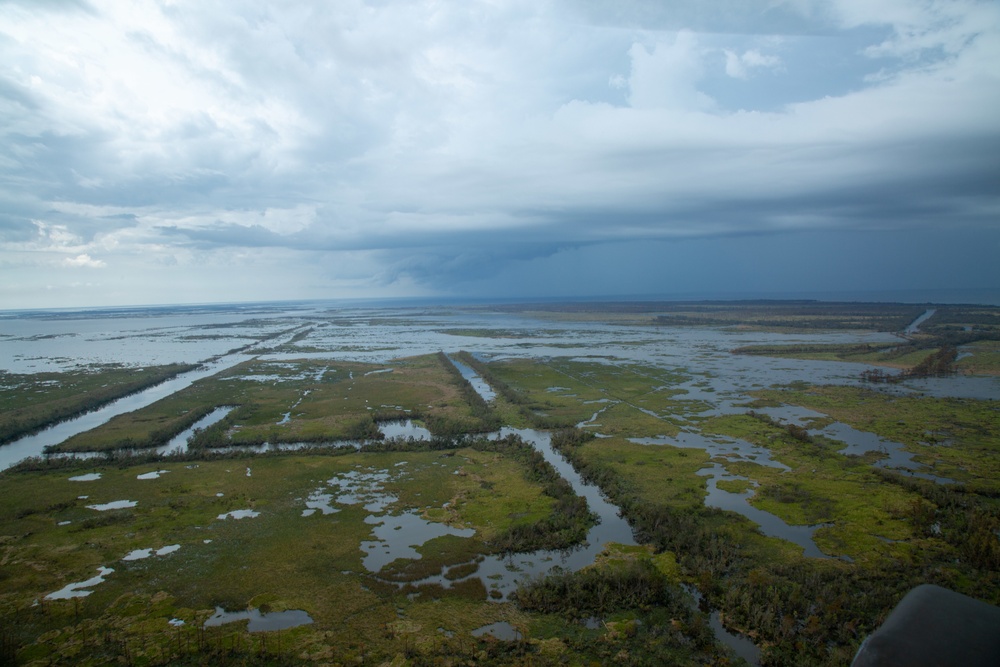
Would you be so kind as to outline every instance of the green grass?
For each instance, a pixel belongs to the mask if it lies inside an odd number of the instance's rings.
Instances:
[[[283,662],[416,663],[578,664],[627,662],[674,663],[710,662],[711,636],[698,626],[705,619],[659,605],[615,608],[597,630],[585,628],[568,613],[529,612],[512,603],[487,603],[488,585],[475,578],[451,588],[404,585],[428,574],[445,572],[452,583],[473,572],[492,539],[513,527],[542,525],[558,505],[513,457],[480,449],[313,454],[103,465],[98,482],[70,482],[67,477],[91,470],[86,463],[0,474],[0,625],[10,629],[0,639],[24,647],[19,659],[69,664],[164,663],[185,654],[191,662],[248,662],[281,652]],[[839,455],[842,444],[821,438],[803,439],[781,426],[746,414],[692,419],[702,403],[683,400],[675,386],[690,379],[686,371],[591,359],[494,361],[488,368],[517,394],[498,398],[492,409],[506,424],[538,426],[541,413],[548,424],[577,424],[606,408],[586,430],[612,436],[568,445],[578,470],[596,480],[639,530],[640,547],[610,546],[591,572],[571,580],[599,591],[638,562],[653,566],[670,587],[693,582],[738,627],[754,633],[774,664],[842,664],[912,582],[929,580],[994,600],[997,591],[996,514],[998,414],[993,402],[897,397],[857,389],[806,385],[755,392],[753,405],[797,404],[903,443],[936,473],[964,482],[960,488],[898,479],[871,468],[877,458]],[[475,426],[477,418],[439,358],[427,356],[373,366],[336,361],[250,362],[83,436],[74,446],[112,447],[126,438],[148,442],[215,405],[239,405],[220,430],[246,442],[330,438],[377,418],[409,416]],[[342,505],[337,513],[302,516],[308,496],[346,473],[388,471],[382,490],[394,497],[388,512],[415,511],[428,520],[477,530],[474,537],[441,536],[418,547],[419,559],[397,559],[382,571],[403,588],[372,578],[364,571],[360,543],[371,538],[369,512],[359,505]],[[799,546],[762,534],[744,517],[703,507],[707,482],[697,472],[715,462],[752,481],[719,481],[719,487],[736,493],[755,487],[753,503],[793,524],[829,523],[814,538],[828,554],[849,556],[853,563],[803,558]],[[791,469],[785,472],[748,461],[711,459],[703,450],[633,444],[628,437],[675,434],[680,426],[758,443]],[[306,610],[316,622],[280,634],[250,635],[239,626],[197,631],[214,607]],[[94,575],[101,564],[117,570],[81,601],[43,601],[45,594]],[[502,619],[521,629],[529,641],[510,644],[471,638],[470,630]],[[129,563],[120,560],[129,550],[181,544],[177,553]],[[124,499],[137,500],[136,507],[100,514],[85,505]],[[253,508],[256,519],[218,520],[222,512]],[[137,473],[169,469],[159,480],[137,480]],[[186,620],[181,630],[167,624],[171,617]]]
[[[215,407],[226,405],[242,406],[216,427],[226,435],[213,444],[218,445],[269,442],[308,442],[352,439],[371,432],[373,420],[421,418],[474,431],[480,423],[436,355],[429,355],[378,365],[322,360],[271,361],[251,360],[206,379],[139,410],[119,416],[97,428],[74,436],[57,448],[62,451],[109,451],[123,446],[145,448],[163,444]]]
[[[608,465],[620,475],[632,483],[645,502],[682,508],[696,508],[702,506],[706,491],[706,478],[696,475],[697,471],[707,466],[709,462],[709,455],[702,450],[664,446],[635,444],[619,438],[600,438],[589,441],[580,448],[580,455],[589,462]]]
[[[753,393],[757,397],[801,406],[821,412],[861,430],[868,431],[900,443],[934,474],[953,479],[989,493],[1000,492],[1000,409],[994,401],[916,396],[898,396],[852,387],[823,386],[796,390],[763,390]]]
[[[522,410],[531,422],[543,427],[566,427],[589,421],[595,413],[602,411],[594,424],[584,427],[604,435],[625,435],[632,437],[674,435],[679,431],[677,413],[683,413],[690,403],[671,398],[679,391],[670,389],[670,385],[685,381],[688,377],[680,372],[623,364],[614,364],[557,358],[544,362],[529,360],[514,360],[491,363],[488,368],[499,380],[523,396]]]
[[[871,468],[872,458],[845,456],[836,452],[843,444],[818,438],[812,443],[805,443],[790,437],[784,429],[746,416],[735,415],[709,419],[702,424],[703,431],[737,437],[768,447],[775,459],[789,466],[791,471],[740,461],[730,461],[725,464],[729,471],[756,481],[760,485],[751,501],[755,506],[779,516],[792,525],[832,524],[817,531],[814,540],[821,549],[831,555],[847,555],[856,561],[874,563],[908,558],[914,548],[931,548],[914,532],[909,509],[919,501],[919,496],[898,486],[889,485]]]
[[[971,352],[971,356],[959,359],[957,365],[960,371],[980,375],[1000,375],[1000,341],[980,341],[962,348],[962,352]]]
[[[17,374],[0,371],[0,443],[6,442],[64,419],[101,406],[123,396],[156,384],[195,367],[184,363],[142,368],[114,365],[90,366],[63,372],[49,372],[30,374]]]
[[[189,627],[179,632],[192,633],[217,605],[232,610],[265,605],[272,610],[305,609],[315,623],[286,633],[286,642],[298,652],[323,651],[326,646],[361,647],[389,658],[406,648],[407,631],[385,634],[384,626],[404,618],[427,630],[419,639],[433,638],[437,626],[466,635],[481,624],[519,616],[510,606],[486,602],[486,589],[478,580],[449,591],[429,587],[413,597],[368,577],[362,564],[361,542],[370,538],[369,512],[360,505],[338,505],[338,513],[302,516],[306,499],[315,489],[328,489],[326,481],[353,471],[388,471],[383,490],[397,499],[386,508],[391,514],[415,509],[429,519],[476,528],[476,536],[437,538],[420,547],[421,559],[391,564],[385,574],[426,575],[469,560],[486,551],[483,539],[514,524],[547,516],[552,502],[516,463],[497,454],[463,449],[455,451],[347,454],[342,456],[293,455],[120,467],[82,466],[47,472],[6,473],[0,477],[0,556],[5,564],[0,609],[5,624],[16,622],[25,657],[66,659],[83,646],[77,640],[83,633],[96,631],[138,641],[169,656],[176,631],[165,623],[171,618],[184,619]],[[116,570],[81,601],[44,601],[40,610],[31,605],[68,583],[90,579],[102,565]],[[179,543],[176,553],[130,562],[120,560],[133,549],[158,548]],[[97,512],[86,505],[125,499],[137,501],[133,508],[110,513]],[[254,518],[220,520],[217,516],[237,509],[253,509],[261,514]],[[69,481],[69,477],[96,470],[102,474],[98,481]],[[155,479],[139,480],[138,475],[158,468],[170,471]],[[241,634],[243,645],[259,647],[260,637]],[[238,627],[226,626],[225,635],[239,634]]]

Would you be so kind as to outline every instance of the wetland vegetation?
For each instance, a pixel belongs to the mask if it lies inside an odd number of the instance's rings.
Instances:
[[[157,384],[193,368],[191,364],[170,364],[161,366],[138,368],[121,365],[88,365],[63,372],[15,373],[0,370],[0,445],[23,436],[43,429],[69,417],[98,408],[114,400]]]
[[[765,665],[847,665],[862,641],[912,586],[932,582],[994,604],[1000,603],[1000,394],[978,398],[923,394],[910,388],[913,372],[890,385],[863,383],[850,361],[869,371],[889,362],[905,374],[932,355],[950,360],[946,382],[962,383],[973,368],[987,376],[995,368],[996,309],[898,304],[737,303],[649,304],[537,304],[457,311],[296,310],[183,328],[163,344],[209,349],[219,332],[243,340],[272,342],[179,389],[69,438],[0,474],[0,662],[15,664],[498,664],[740,664],[744,658]],[[189,367],[194,360],[179,353],[177,365],[70,366],[56,374],[4,373],[4,415],[27,406],[57,421],[96,399]],[[568,471],[597,486],[630,525],[634,538],[594,546],[595,504]],[[58,319],[47,319],[19,343],[25,350],[58,349]],[[757,645],[751,653],[734,653],[718,623]],[[454,362],[473,369],[496,396],[485,401]],[[562,460],[518,434],[541,428]],[[157,452],[193,426],[190,442],[166,456]]]

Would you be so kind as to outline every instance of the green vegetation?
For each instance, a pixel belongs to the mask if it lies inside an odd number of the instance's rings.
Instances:
[[[561,514],[572,502],[546,494],[562,480],[546,465],[520,463],[531,448],[514,441],[491,443],[484,441],[474,447],[438,451],[369,452],[324,456],[281,455],[134,466],[61,468],[49,471],[6,473],[0,477],[5,492],[0,499],[0,545],[5,563],[0,615],[19,660],[101,664],[121,658],[150,663],[179,660],[199,661],[225,652],[295,656],[319,654],[360,655],[378,663],[401,653],[411,657],[459,654],[471,659],[484,648],[469,631],[490,622],[523,618],[514,606],[486,602],[486,590],[477,578],[448,589],[429,585],[399,589],[385,580],[405,581],[457,567],[495,548],[486,544],[519,527],[566,520]],[[377,480],[377,492],[387,497],[386,516],[418,511],[428,520],[477,529],[473,538],[442,537],[422,545],[419,559],[397,559],[375,577],[363,566],[362,542],[371,538],[370,511],[362,505],[329,502],[338,511],[305,516],[306,502],[318,492],[337,494],[334,479],[364,479],[367,474]],[[241,624],[201,629],[216,605],[226,609],[305,610],[315,622],[282,633],[248,634]],[[114,569],[88,596],[74,600],[46,600],[42,597],[72,582],[89,580],[102,565]],[[178,544],[176,552],[128,562],[122,558],[137,549],[157,549]],[[87,507],[126,498],[135,506],[105,513]],[[453,642],[432,641],[438,626],[464,639]],[[260,514],[244,519],[220,518],[228,512],[250,509]],[[100,472],[98,481],[71,481],[81,472]],[[167,470],[154,479],[138,478],[153,469]],[[170,618],[186,621],[180,628],[168,624]]]
[[[930,343],[925,339],[922,343],[912,342],[906,345],[884,344],[875,345],[867,344],[845,345],[833,344],[783,345],[760,345],[744,346],[733,350],[733,354],[865,363],[903,369],[899,374],[891,374],[877,369],[861,371],[861,379],[875,383],[899,382],[907,379],[949,375],[957,372],[956,362],[959,354],[956,348],[946,344],[940,347],[926,347]],[[974,368],[969,363],[964,368]]]
[[[753,393],[759,399],[797,405],[821,412],[854,427],[900,443],[934,474],[961,482],[968,488],[992,496],[1000,494],[1000,410],[995,401],[927,397],[906,395],[899,396],[853,387],[823,386],[804,389],[762,390]]]
[[[956,365],[959,372],[978,375],[1000,375],[1000,341],[978,341],[962,348],[962,351],[968,353],[968,357],[958,359]]]
[[[117,399],[162,382],[184,372],[194,369],[194,365],[170,364],[143,368],[114,365],[91,366],[63,372],[48,372],[29,374],[17,374],[0,371],[0,444],[43,429],[60,421],[98,408]]]
[[[550,507],[546,506],[544,514],[534,513],[525,508],[520,514],[524,519],[500,531],[497,523],[488,517],[482,517],[478,524],[489,527],[481,531],[484,540],[496,551],[505,553],[531,551],[541,549],[564,549],[580,543],[595,520],[583,498],[576,496],[568,482],[554,470],[539,452],[515,435],[495,439],[458,440],[477,451],[498,453],[523,467],[531,482],[540,485],[543,493],[555,502]],[[456,446],[452,440],[439,438],[429,441],[417,441],[397,439],[361,446],[361,452],[437,451],[451,449]],[[476,496],[482,503],[499,502],[490,499],[494,482],[480,481],[480,491]],[[465,495],[452,499],[448,511],[442,510],[436,516],[449,513],[468,500]],[[515,505],[521,502],[516,496],[511,502]]]
[[[847,457],[837,453],[843,444],[819,438],[811,438],[800,427],[790,429],[758,415],[731,415],[707,420],[703,426],[704,432],[738,437],[769,448],[773,457],[792,468],[787,471],[750,462],[734,461],[727,463],[727,470],[757,482],[759,486],[751,502],[756,506],[778,516],[793,525],[832,524],[817,531],[813,540],[826,553],[833,556],[848,556],[855,562],[876,565],[881,561],[908,558],[912,545],[905,541],[913,537],[906,515],[906,509],[915,497],[896,487],[885,485],[870,465],[871,460],[859,457]]]
[[[557,358],[543,362],[518,359],[484,365],[467,353],[460,353],[458,359],[474,368],[508,404],[515,407],[525,421],[537,428],[563,428],[581,424],[582,428],[599,430],[603,434],[637,436],[676,435],[679,430],[675,413],[685,413],[691,402],[672,398],[677,392],[668,386],[684,381],[687,377],[677,372],[632,365],[581,361]]]
[[[602,663],[617,662],[628,664],[729,664],[729,658],[720,652],[702,616],[693,609],[690,596],[680,587],[674,557],[668,553],[654,555],[651,549],[643,547],[629,548],[614,545],[593,565],[576,572],[561,572],[519,587],[515,595],[521,608],[556,618],[534,621],[533,626],[537,629],[559,627],[561,640],[591,660]],[[600,642],[567,628],[567,619],[575,622],[599,620],[604,634]]]
[[[853,562],[801,557],[801,551],[785,541],[764,537],[740,517],[697,505],[682,494],[663,493],[663,485],[637,474],[642,455],[575,430],[560,432],[552,440],[582,474],[599,485],[622,510],[642,540],[660,552],[676,554],[682,578],[697,584],[710,603],[721,610],[728,625],[750,635],[762,649],[762,664],[848,664],[861,640],[880,623],[905,592],[919,583],[933,582],[996,603],[1000,600],[999,550],[994,533],[1000,526],[1000,513],[991,497],[969,495],[967,489],[938,486],[929,481],[904,479],[891,472],[871,470],[864,461],[836,454],[836,443],[803,440],[802,434],[747,414],[719,418],[706,424],[707,430],[767,442],[776,458],[793,467],[789,473],[751,463],[726,461],[727,468],[761,483],[755,502],[794,523],[810,523],[820,518],[834,525],[817,532],[816,542],[832,553],[855,554]]]
[[[161,445],[218,406],[234,405],[238,408],[216,424],[200,433],[191,444],[196,447],[217,447],[287,442],[320,442],[381,437],[377,423],[397,419],[421,419],[434,434],[444,436],[492,430],[499,424],[481,399],[442,354],[395,361],[389,366],[322,360],[271,361],[250,360],[136,411],[118,416],[102,426],[75,436],[58,447],[58,451],[108,451],[126,448],[149,448]]]
[[[842,330],[901,331],[926,310],[927,305],[886,303],[848,303],[805,301],[760,301],[648,302],[585,302],[491,306],[492,310],[569,320],[592,320],[655,324],[667,326],[737,326],[747,328],[775,330]],[[1000,313],[1000,309],[977,307],[975,311],[980,317],[987,317],[981,313]]]
[[[692,304],[671,304],[664,314],[657,316],[657,323],[664,325],[735,326],[763,329],[788,329],[803,330],[844,329],[882,331],[898,331],[904,328],[925,310],[925,306],[912,304],[849,303],[796,301],[775,302],[727,302]]]
[[[1000,308],[994,306],[972,305],[937,305],[935,315],[920,326],[921,332],[932,337],[947,339],[950,344],[958,345],[978,340],[1000,340]]]
[[[1000,308],[989,306],[935,306],[933,316],[921,323],[916,333],[903,335],[900,343],[753,345],[738,347],[732,352],[739,354],[808,359],[857,362],[903,369],[903,374],[893,375],[878,371],[868,371],[863,374],[864,379],[875,382],[894,382],[916,377],[924,377],[961,372],[976,374],[994,375],[1000,373],[1000,356],[996,352],[1000,338]],[[901,326],[894,328],[879,327],[878,330],[901,332],[909,322],[894,321]],[[969,355],[961,360],[960,355]]]
[[[688,399],[678,385],[692,381],[690,370],[659,368],[603,356],[481,361],[465,352],[454,355],[489,382],[499,397],[486,404],[443,353],[369,364],[334,359],[251,360],[66,442],[63,449],[104,452],[100,460],[32,459],[0,475],[0,664],[498,664],[739,664],[718,643],[691,593],[696,591],[731,630],[744,632],[761,648],[762,665],[847,665],[862,641],[913,585],[933,583],[1000,604],[1000,410],[994,401],[947,399],[802,383],[753,391],[741,414],[706,413],[708,402]],[[548,317],[667,325],[694,324],[808,331],[824,329],[902,330],[927,306],[755,302],[683,304],[654,303],[530,305]],[[517,438],[476,437],[501,425],[554,429],[553,446],[617,505],[634,530],[639,546],[611,545],[588,567],[523,582],[507,602],[496,581],[479,573],[485,559],[541,549],[565,549],[581,542],[596,518],[537,450]],[[895,344],[756,346],[741,353],[859,361],[927,372],[996,368],[995,310],[939,306],[917,334]],[[42,375],[2,379],[10,409],[44,398],[43,414],[74,393],[92,400],[104,386],[120,390],[129,371],[103,367],[97,375],[63,376],[67,391]],[[957,482],[940,485],[883,468],[885,453],[841,454],[844,444],[812,433],[835,420],[903,444],[925,472]],[[708,488],[749,495],[751,503],[795,526],[814,525],[813,541],[829,558],[807,558],[795,543],[762,534],[754,523],[737,514],[704,506]],[[736,437],[765,449],[780,467],[700,449],[633,443],[634,438],[678,435],[682,429],[722,443]],[[277,632],[248,632],[246,622],[204,627],[216,609],[307,612],[313,623]],[[159,459],[150,451],[218,406],[234,406],[226,418],[198,433],[186,454]],[[308,351],[314,332],[329,324],[399,326],[408,319],[331,316],[296,329],[285,350]],[[380,423],[409,418],[433,432],[430,440],[381,438]],[[754,411],[791,404],[822,413],[800,427]],[[94,577],[101,567],[112,568],[85,598],[48,599],[59,588]],[[313,447],[250,456],[231,445],[314,443]],[[509,624],[519,637],[507,642],[471,633],[497,621]],[[529,338],[517,330],[444,329],[465,336]],[[708,485],[707,469],[729,473]],[[331,444],[344,439],[363,441],[356,447]],[[99,471],[93,482],[69,479]]]

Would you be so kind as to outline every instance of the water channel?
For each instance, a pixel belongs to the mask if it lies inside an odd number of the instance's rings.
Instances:
[[[0,470],[5,470],[26,458],[43,455],[47,448],[55,446],[74,436],[102,425],[119,415],[138,410],[188,387],[198,380],[210,377],[239,364],[252,359],[271,346],[286,343],[293,338],[295,332],[289,332],[281,336],[253,345],[246,350],[208,359],[202,362],[197,368],[142,390],[115,400],[99,408],[60,422],[36,433],[18,439],[0,447]],[[218,408],[186,431],[173,439],[164,447],[157,450],[161,455],[173,450],[183,450],[194,428],[202,428],[223,418],[231,408]]]

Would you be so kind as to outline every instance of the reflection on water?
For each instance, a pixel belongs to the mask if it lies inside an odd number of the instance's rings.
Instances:
[[[585,482],[567,461],[551,447],[550,436],[547,432],[525,429],[505,428],[490,436],[497,439],[515,434],[534,446],[543,456],[571,485],[575,493],[585,498],[591,511],[598,515],[600,521],[590,529],[583,544],[568,550],[540,550],[535,552],[488,556],[478,561],[479,568],[474,574],[452,581],[439,574],[412,583],[417,585],[434,583],[448,589],[455,583],[478,577],[490,590],[492,600],[504,601],[520,583],[549,573],[558,568],[575,571],[592,564],[608,543],[635,545],[632,529],[620,515],[617,507],[606,500],[598,488]]]
[[[731,632],[725,628],[722,623],[720,613],[716,610],[712,610],[709,619],[709,624],[717,639],[730,648],[741,658],[754,667],[760,666],[760,649],[748,638],[741,634]],[[709,608],[699,590],[691,585],[682,583],[682,587],[689,593],[692,604],[692,608],[697,611],[708,612]]]
[[[134,550],[122,558],[123,561],[133,561],[146,559],[152,557],[153,555],[162,556],[177,552],[180,548],[180,544],[175,544],[160,548],[155,550],[151,548]]]
[[[462,375],[482,397],[485,401],[489,402],[495,399],[495,393],[491,387],[484,381],[483,381],[473,369],[450,356],[449,359]]]
[[[70,368],[89,363],[151,364],[210,360],[203,368],[0,448],[0,470],[121,414],[144,406],[255,355],[265,360],[326,359],[389,364],[400,358],[453,349],[456,338],[441,329],[503,329],[509,335],[462,337],[461,346],[480,358],[568,357],[595,361],[624,366],[637,363],[684,374],[685,380],[673,386],[679,417],[693,418],[746,412],[747,391],[804,380],[819,384],[859,384],[860,364],[733,355],[728,350],[745,345],[877,343],[894,340],[890,335],[849,332],[780,334],[719,329],[675,328],[587,322],[548,322],[544,337],[538,335],[538,321],[517,315],[438,310],[431,314],[402,309],[259,306],[208,309],[120,311],[106,314],[70,313],[4,318],[5,353],[0,370],[30,372]],[[363,545],[365,567],[375,573],[397,558],[419,558],[416,548],[438,534],[472,535],[409,512],[391,513],[395,499],[381,488],[393,475],[405,474],[405,466],[393,471],[357,470],[324,483],[305,499],[303,514],[326,515],[338,512],[337,504],[359,504],[368,512],[373,537]],[[608,542],[635,544],[631,529],[595,486],[584,483],[574,469],[551,447],[548,433],[507,428],[492,437],[517,434],[530,443],[563,475],[600,518],[581,546],[565,551],[543,551],[482,559],[472,577],[479,577],[498,600],[506,599],[521,581],[559,568],[573,570],[589,565]],[[736,479],[719,462],[699,472],[707,478],[706,505],[734,511],[756,522],[764,533],[799,543],[808,556],[824,557],[811,538],[816,526],[791,526],[746,502],[752,491],[737,495],[717,489],[719,479]],[[880,464],[940,482],[949,481],[926,472],[901,445],[836,423],[814,432],[845,442],[843,453],[886,452]],[[788,469],[763,448],[735,438],[708,437],[686,430],[675,438],[637,439],[642,444],[702,448],[712,456],[751,461],[774,468]],[[961,377],[909,380],[884,391],[979,398],[1000,398],[1000,378]],[[256,610],[229,613],[219,609],[206,626],[248,619],[251,632],[312,622],[303,611],[264,614]],[[193,431],[223,420],[232,407],[219,407],[157,452],[184,452]],[[386,438],[431,439],[427,430],[409,420],[379,424]],[[101,567],[100,576],[67,587],[48,597],[81,597],[113,570]],[[761,410],[775,418],[798,422],[821,415],[788,406]],[[757,661],[752,646],[736,647],[741,638],[726,635],[715,613],[711,619],[717,635],[751,662]],[[460,372],[487,401],[494,398],[493,390],[466,365],[454,361]],[[245,353],[228,353],[269,336],[291,330],[295,330]],[[254,510],[238,510],[218,516],[222,520],[258,516]],[[496,624],[479,629],[496,637],[515,628]],[[592,418],[580,426],[594,427],[607,404],[595,406]],[[453,585],[442,573],[418,582]],[[291,449],[311,445],[269,445],[257,449]],[[126,557],[143,558],[153,550],[138,550]],[[910,326],[915,330],[931,313],[926,313]],[[293,404],[280,423],[294,419]],[[71,478],[80,481],[100,478],[96,474]],[[159,470],[140,476],[146,480],[164,473]],[[296,331],[305,335],[292,343]]]
[[[882,453],[886,456],[877,462],[875,466],[892,469],[901,474],[932,480],[939,484],[953,484],[954,480],[920,471],[926,467],[913,460],[913,455],[903,449],[904,445],[869,432],[861,431],[840,422],[835,422],[818,431],[810,431],[814,434],[818,433],[847,444],[839,453],[859,455],[873,451]]]
[[[97,568],[99,573],[97,576],[82,582],[68,584],[68,585],[58,591],[46,595],[45,599],[52,600],[80,598],[90,595],[92,591],[82,589],[92,588],[97,585],[104,582],[104,578],[114,572],[114,569],[101,566]]]
[[[204,627],[213,627],[244,620],[248,621],[247,631],[253,632],[278,631],[313,623],[313,619],[303,610],[290,610],[279,612],[262,613],[258,608],[239,612],[226,612],[220,607],[216,607],[214,614],[205,621]]]
[[[741,658],[751,665],[755,666],[760,665],[760,650],[750,639],[743,635],[729,632],[722,624],[719,611],[711,611],[709,624],[717,638],[730,648]]]
[[[221,520],[232,519],[237,520],[247,518],[256,518],[260,513],[256,511],[248,509],[243,510],[234,510],[217,516],[217,519]]]
[[[413,511],[395,515],[370,515],[364,522],[373,525],[372,534],[375,540],[361,542],[361,548],[366,554],[363,558],[363,564],[369,572],[378,573],[387,565],[400,558],[414,560],[420,559],[421,555],[416,549],[432,539],[448,535],[467,538],[475,535],[475,530],[454,528],[446,524],[426,520]]]
[[[802,547],[806,557],[825,558],[830,557],[818,548],[813,540],[813,533],[823,525],[808,526],[790,525],[775,515],[755,507],[747,501],[755,494],[753,488],[741,493],[733,493],[718,488],[717,484],[719,480],[734,480],[746,478],[728,474],[722,465],[713,463],[711,468],[701,469],[697,474],[708,477],[707,482],[708,493],[705,500],[706,506],[713,507],[738,513],[756,523],[764,535],[784,539]]]
[[[41,456],[47,447],[56,446],[71,437],[102,425],[115,416],[140,409],[187,387],[197,380],[208,377],[224,369],[250,358],[248,355],[236,354],[206,365],[196,370],[179,375],[172,379],[139,392],[119,399],[99,409],[62,422],[35,434],[24,437],[0,448],[0,470],[6,469],[26,458],[33,456]]]
[[[359,547],[365,554],[362,560],[365,567],[369,572],[377,574],[387,565],[400,558],[414,560],[422,558],[418,548],[433,539],[447,535],[469,538],[476,534],[474,529],[455,528],[446,524],[425,519],[415,511],[406,511],[398,514],[388,513],[388,508],[399,499],[385,491],[385,485],[408,474],[404,461],[393,470],[381,470],[368,468],[349,471],[327,481],[325,486],[313,491],[306,503],[308,509],[320,509],[326,514],[340,511],[331,505],[332,501],[342,505],[360,505],[371,514],[365,519],[366,523],[373,526],[371,534],[374,539],[363,541]],[[303,516],[308,516],[314,512],[303,512]]]
[[[647,445],[668,445],[681,448],[692,448],[704,450],[713,458],[717,457],[754,462],[760,465],[777,468],[784,471],[791,470],[788,466],[771,458],[770,450],[739,438],[718,435],[706,436],[693,431],[681,431],[677,436],[671,437],[641,438],[628,438],[631,442]]]
[[[741,413],[747,390],[806,379],[817,384],[856,384],[865,364],[786,359],[730,354],[730,350],[743,345],[876,343],[896,340],[891,335],[836,332],[781,334],[777,333],[578,322],[548,322],[545,337],[537,337],[538,321],[518,315],[440,310],[430,314],[405,309],[355,308],[331,309],[318,304],[296,305],[223,306],[203,309],[135,309],[126,311],[18,314],[4,319],[6,356],[0,360],[0,370],[27,372],[73,367],[87,363],[120,363],[129,365],[210,360],[203,368],[17,442],[0,447],[0,470],[29,456],[40,456],[45,448],[103,423],[115,415],[134,410],[254,355],[266,360],[339,359],[389,365],[392,359],[447,351],[455,342],[454,336],[441,331],[443,326],[485,330],[501,328],[512,336],[463,338],[462,346],[481,358],[565,356],[592,359],[596,349],[609,364],[639,363],[689,373],[690,379],[677,386],[683,416]],[[959,376],[908,381],[883,390],[976,398],[1000,398],[1000,378]],[[491,389],[458,361],[456,366],[486,398],[492,399]],[[285,331],[244,354],[219,354]],[[306,334],[291,344],[296,333]],[[287,352],[301,345],[304,351]]]
[[[505,641],[519,641],[523,639],[522,633],[508,622],[500,621],[473,630],[471,634],[476,637],[491,636],[497,639]]]
[[[718,480],[747,480],[743,477],[730,474],[722,464],[713,462],[710,467],[699,470],[697,474],[707,478],[707,494],[704,501],[705,505],[737,513],[756,523],[763,534],[787,540],[802,547],[806,556],[822,558],[828,557],[814,543],[812,535],[820,526],[791,526],[775,515],[755,507],[748,502],[755,490],[750,489],[742,493],[734,493],[718,488]],[[698,433],[683,431],[675,437],[647,438],[631,438],[632,442],[649,445],[664,445],[695,448],[705,450],[714,458],[751,461],[758,464],[783,470],[791,470],[788,466],[771,458],[768,450],[741,439],[721,436],[706,437]]]
[[[88,505],[88,509],[93,509],[97,511],[105,511],[121,509],[127,509],[135,507],[137,505],[137,501],[125,500],[119,500],[102,504]]]
[[[429,430],[423,427],[416,425],[413,421],[409,420],[397,420],[385,422],[380,422],[378,426],[380,430],[387,439],[394,438],[412,438],[415,440],[431,440],[433,436]]]
[[[936,313],[936,309],[929,309],[919,316],[906,328],[904,333],[908,335],[912,335],[918,332],[920,325],[931,317]]]

